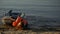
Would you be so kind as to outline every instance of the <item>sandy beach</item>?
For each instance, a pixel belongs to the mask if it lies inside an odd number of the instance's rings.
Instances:
[[[26,30],[25,31],[23,30],[21,31],[1,31],[0,34],[60,34],[60,32],[58,31],[39,31],[38,33],[38,31]]]

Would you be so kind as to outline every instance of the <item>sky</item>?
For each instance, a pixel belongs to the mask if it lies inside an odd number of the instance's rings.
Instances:
[[[26,12],[28,14],[32,14],[41,16],[50,17],[60,17],[60,0],[0,0],[0,8],[15,8],[19,9],[23,9],[27,10],[22,12]]]

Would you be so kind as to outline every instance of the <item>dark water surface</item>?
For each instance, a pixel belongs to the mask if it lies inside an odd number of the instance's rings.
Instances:
[[[22,12],[26,13],[27,19],[30,25],[31,23],[31,26],[37,28],[38,27],[45,25],[55,26],[60,25],[60,0],[0,0],[0,18],[2,18],[6,12],[7,13],[11,8],[13,11],[14,12]],[[33,25],[34,26],[32,26],[32,25]]]
[[[40,16],[42,15],[38,16],[36,13],[36,16],[34,12],[33,14],[29,14],[27,15],[26,13],[26,18],[28,21],[30,27],[33,28],[41,28],[39,27],[44,26],[51,27],[49,26],[53,27],[56,26],[60,26],[60,18],[58,17],[56,17],[52,16],[54,17],[50,16],[51,17],[47,16]],[[0,12],[0,25],[2,23],[1,20],[1,18],[5,16],[5,13],[9,13],[7,12],[11,9],[1,9]],[[14,13],[15,12],[20,12],[20,10],[16,9],[12,9]],[[25,9],[24,11],[26,11]],[[55,16],[57,16],[56,14]],[[31,11],[32,11],[32,10],[31,9]],[[41,13],[42,13],[42,12],[41,11]]]

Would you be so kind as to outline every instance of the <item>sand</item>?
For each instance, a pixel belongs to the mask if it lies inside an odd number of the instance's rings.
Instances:
[[[44,28],[41,29],[36,29],[34,28],[32,29],[31,28],[26,30],[17,30],[15,28],[12,28],[12,27],[7,27],[8,26],[0,25],[0,34],[60,34],[60,30],[58,31],[57,30],[52,30],[50,31],[50,30],[44,30]],[[11,28],[9,29],[9,28]],[[60,29],[60,28],[59,29]]]
[[[60,34],[60,32],[56,31],[42,31],[36,32],[29,30],[24,30],[26,31],[22,30],[24,31],[4,31],[0,32],[0,34]]]

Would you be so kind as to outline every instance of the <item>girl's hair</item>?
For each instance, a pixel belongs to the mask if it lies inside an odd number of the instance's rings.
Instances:
[[[11,12],[13,11],[11,10],[8,12],[9,16],[12,16]]]

